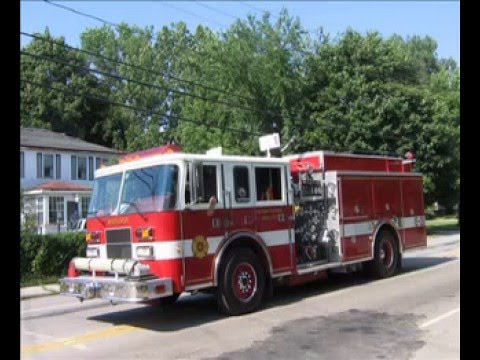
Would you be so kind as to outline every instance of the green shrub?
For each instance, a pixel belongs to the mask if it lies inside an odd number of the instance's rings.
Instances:
[[[67,272],[69,263],[71,259],[77,256],[85,256],[86,245],[84,232],[68,232],[55,234],[43,235],[21,233],[20,259],[21,282],[31,278],[41,278],[51,276],[64,276]]]
[[[32,265],[35,258],[39,251],[42,241],[42,236],[34,234],[27,232],[21,232],[20,247],[20,268],[21,282],[32,277],[33,273]]]
[[[425,216],[427,220],[433,219],[438,216],[433,207],[428,207],[426,208],[425,209]]]

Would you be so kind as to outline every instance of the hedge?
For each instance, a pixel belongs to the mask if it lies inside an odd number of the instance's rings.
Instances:
[[[76,256],[85,256],[86,247],[85,232],[65,232],[55,234],[41,235],[26,233],[21,233],[20,246],[20,268],[21,282],[34,278],[41,278],[51,276],[64,276],[67,272],[70,260]]]

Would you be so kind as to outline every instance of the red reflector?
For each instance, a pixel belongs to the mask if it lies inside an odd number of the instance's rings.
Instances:
[[[153,228],[149,227],[151,228],[137,228],[136,231],[136,235],[139,241],[152,241],[153,239]]]
[[[166,290],[166,288],[164,284],[159,284],[161,285],[157,285],[155,289],[157,294],[160,293],[164,293]]]
[[[87,231],[86,236],[86,242],[89,243],[100,243],[100,233],[97,231]]]

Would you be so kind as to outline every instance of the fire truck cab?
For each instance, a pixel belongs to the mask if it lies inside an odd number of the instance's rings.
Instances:
[[[171,303],[183,292],[214,290],[221,310],[228,314],[236,315],[256,310],[276,282],[293,285],[326,277],[327,271],[368,269],[377,278],[390,277],[400,267],[402,252],[426,245],[422,176],[412,172],[412,164],[400,158],[332,153],[321,151],[279,158],[238,156],[185,154],[180,152],[165,153],[164,148],[160,154],[142,154],[122,163],[97,170],[87,223],[87,257],[73,259],[70,264],[68,276],[60,280],[62,294],[87,299],[99,297],[114,302]]]

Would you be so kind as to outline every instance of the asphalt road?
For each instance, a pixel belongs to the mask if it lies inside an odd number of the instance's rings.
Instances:
[[[427,248],[405,254],[402,272],[394,278],[374,282],[358,274],[334,274],[326,281],[290,288],[277,288],[273,298],[258,312],[238,317],[225,317],[218,313],[215,299],[207,294],[183,295],[169,310],[141,305],[111,305],[99,299],[80,303],[75,299],[59,296],[52,296],[21,301],[21,357],[25,359],[167,359],[266,359],[460,359],[460,234],[456,232],[446,235],[429,237]]]

